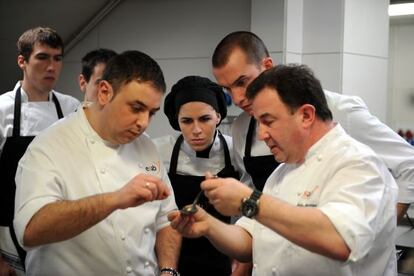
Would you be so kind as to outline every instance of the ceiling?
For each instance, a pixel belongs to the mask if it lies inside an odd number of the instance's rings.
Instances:
[[[390,24],[413,24],[414,22],[414,15],[405,15],[403,16],[396,16],[390,17]],[[414,0],[390,0],[390,4],[398,4],[409,3],[413,3],[414,1]]]
[[[64,40],[66,46],[80,34],[89,30],[86,28],[91,22],[102,19],[102,16],[110,9],[114,8],[121,0],[66,0],[0,0],[0,22],[2,27],[0,30],[0,40],[10,40],[15,42],[20,34],[27,29],[36,26],[49,26],[57,30]],[[390,0],[390,4],[397,4],[401,3],[414,2],[414,0]]]
[[[0,51],[8,55],[10,50],[4,52],[4,49],[15,49],[15,43],[21,33],[30,28],[36,26],[49,26],[57,30],[64,40],[66,53],[85,35],[102,19],[123,0],[12,0],[0,0],[0,21],[2,28],[0,28]],[[390,21],[392,24],[407,23],[414,23],[414,16],[392,17]],[[414,0],[390,0],[391,4],[414,2]]]
[[[116,1],[112,0],[58,0],[16,0],[10,1],[4,0],[0,0],[0,21],[2,28],[0,28],[0,40],[12,41],[15,43],[19,35],[29,28],[36,26],[48,26],[56,29],[64,41],[66,46],[80,34],[85,31],[85,27],[98,20],[102,19],[103,12],[107,13],[108,7],[113,8],[120,0]]]

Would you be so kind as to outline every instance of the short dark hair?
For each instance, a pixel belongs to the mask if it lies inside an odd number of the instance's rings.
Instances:
[[[51,28],[47,27],[35,27],[24,32],[18,39],[17,44],[18,55],[22,55],[27,62],[31,54],[32,54],[35,43],[37,42],[48,45],[49,47],[62,50],[62,54],[63,56],[64,49],[63,40],[55,30]]]
[[[111,58],[117,54],[115,51],[109,49],[99,48],[89,52],[83,57],[81,61],[82,63],[82,74],[87,82],[89,82],[90,78],[94,71],[95,66],[102,63],[103,64],[107,64],[110,59]]]
[[[139,51],[126,51],[115,56],[109,60],[103,74],[102,79],[107,81],[111,84],[114,91],[115,96],[120,87],[129,83],[132,81],[137,81],[141,83],[146,82],[150,82],[154,87],[164,94],[166,89],[166,86],[162,70],[156,61],[146,54]]]
[[[303,105],[306,104],[310,104],[315,107],[317,117],[324,121],[332,120],[332,114],[328,106],[320,81],[316,78],[311,70],[306,65],[300,65],[290,64],[288,65],[279,65],[263,72],[248,86],[246,96],[249,100],[253,100],[264,88],[269,88],[274,89],[279,96],[282,102],[293,112]]]
[[[212,64],[214,68],[219,68],[227,64],[229,58],[234,49],[239,48],[245,53],[247,58],[250,63],[259,66],[261,62],[264,58],[269,57],[269,53],[263,41],[255,34],[251,32],[245,31],[237,31],[229,34],[221,40],[215,49],[212,58]]]

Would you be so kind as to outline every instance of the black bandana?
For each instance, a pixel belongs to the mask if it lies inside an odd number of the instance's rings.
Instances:
[[[168,118],[171,126],[175,129],[179,131],[178,116],[179,111],[182,105],[189,102],[203,102],[212,106],[221,116],[220,122],[227,116],[227,109],[225,97],[223,89],[218,85],[207,78],[196,76],[188,76],[180,80],[172,87],[171,91],[167,96],[164,103],[164,112]]]

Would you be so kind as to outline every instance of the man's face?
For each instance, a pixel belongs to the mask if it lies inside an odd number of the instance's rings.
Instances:
[[[79,83],[81,91],[84,93],[87,101],[93,102],[96,100],[98,88],[99,81],[102,79],[102,76],[106,66],[106,64],[102,63],[98,63],[94,68],[91,76],[90,77],[89,81],[86,81],[85,77],[81,74],[79,77]]]
[[[130,142],[142,134],[148,126],[151,119],[160,108],[160,105],[163,94],[149,82],[142,82],[132,81],[127,84],[120,87],[116,95],[114,96],[111,85],[105,81],[101,81],[99,85],[99,89],[109,89],[109,93],[102,93],[98,90],[98,101],[102,108],[100,121],[102,122],[101,129],[101,133],[102,138],[114,144],[125,144]]]
[[[212,106],[203,102],[188,102],[180,107],[178,118],[179,126],[185,140],[190,145],[192,149],[196,151],[200,151],[204,150],[210,146],[214,138],[216,126],[220,121],[220,115],[216,112]]]
[[[258,65],[250,63],[249,62],[244,52],[240,48],[235,48],[231,54],[230,54],[228,62],[223,66],[219,68],[213,68],[213,73],[219,85],[220,85],[226,89],[232,98],[234,104],[250,114],[251,116],[251,106],[246,97],[246,88],[260,73],[267,69],[264,62]],[[271,65],[271,59],[269,58]]]
[[[278,162],[293,163],[299,163],[304,157],[302,145],[303,143],[303,137],[301,129],[301,114],[299,108],[296,112],[292,112],[280,99],[279,96],[274,89],[265,87],[261,92],[259,92],[252,102],[252,109],[255,117],[259,122],[259,139],[264,140]]]
[[[22,55],[18,55],[18,64],[24,73],[23,84],[24,88],[29,90],[25,92],[31,93],[33,91],[39,93],[47,93],[55,87],[55,85],[59,78],[62,67],[62,48],[51,48],[50,46],[36,42],[33,48],[33,50],[27,62]]]

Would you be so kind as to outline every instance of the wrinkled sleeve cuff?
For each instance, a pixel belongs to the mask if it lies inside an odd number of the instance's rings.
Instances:
[[[374,238],[373,232],[360,213],[354,208],[339,208],[342,207],[329,204],[319,208],[329,219],[345,242],[351,251],[347,261],[344,263],[355,262],[363,258],[370,250],[372,246]]]
[[[23,238],[25,230],[28,224],[32,218],[41,208],[50,203],[57,201],[56,197],[44,197],[40,198],[35,199],[37,200],[32,200],[28,202],[15,212],[15,216],[13,222],[16,234],[17,239],[21,247],[28,251],[31,247],[24,246],[23,242]]]
[[[235,224],[241,227],[247,231],[251,236],[253,236],[254,220],[250,219],[246,217],[241,217]]]
[[[414,202],[414,183],[406,182],[399,182],[398,185],[398,202],[401,203],[410,204]]]

